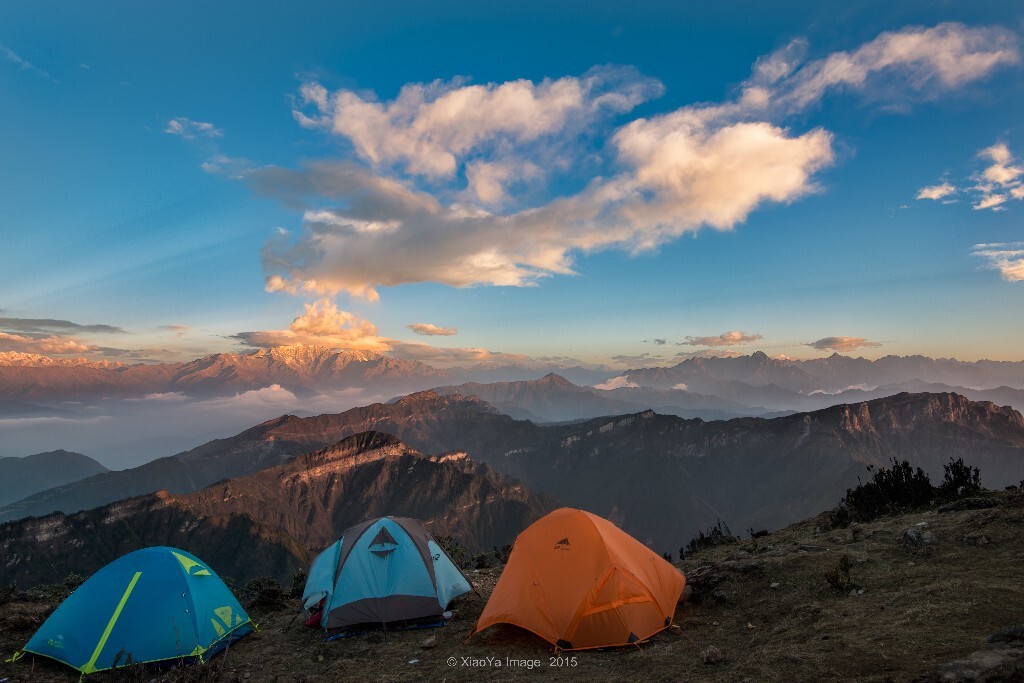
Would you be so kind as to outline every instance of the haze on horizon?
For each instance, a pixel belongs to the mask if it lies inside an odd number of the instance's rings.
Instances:
[[[6,249],[0,274],[0,350],[129,362],[185,361],[213,353],[305,344],[370,351],[444,367],[495,364],[624,368],[672,365],[693,354],[747,354],[759,349],[774,357],[923,355],[964,359],[1022,360],[1024,161],[1022,51],[1023,8],[1007,5],[856,2],[839,10],[804,2],[726,10],[652,3],[626,9],[611,3],[483,7],[466,2],[433,9],[409,2],[373,9],[314,3],[287,10],[258,2],[245,11],[185,4],[174,15],[130,3],[114,3],[101,21],[86,8],[16,1],[0,7],[0,87],[3,91],[0,224]]]

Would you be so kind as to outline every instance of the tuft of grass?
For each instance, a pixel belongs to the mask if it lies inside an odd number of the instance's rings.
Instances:
[[[688,543],[680,548],[679,555],[680,559],[704,549],[729,544],[735,544],[739,543],[739,539],[734,535],[726,524],[720,520],[715,525],[710,527],[706,530],[699,530],[697,536],[693,537]]]
[[[435,536],[435,540],[441,548],[460,569],[467,569],[474,568],[475,562],[475,558],[470,556],[468,549],[459,543],[453,536],[447,535]]]
[[[838,592],[846,594],[851,590],[860,588],[860,586],[852,580],[850,572],[854,565],[853,561],[848,554],[844,554],[839,559],[836,565],[828,569],[824,574],[827,583]]]

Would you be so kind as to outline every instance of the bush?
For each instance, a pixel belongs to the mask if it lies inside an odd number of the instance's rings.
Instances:
[[[29,589],[25,592],[25,597],[31,600],[47,602],[51,601],[56,602],[62,602],[74,592],[85,581],[85,577],[74,573],[71,573],[64,578],[62,582],[58,584],[40,585],[35,586]]]
[[[832,512],[831,520],[834,526],[847,526],[852,522],[866,522],[886,514],[895,514],[927,505],[934,499],[934,492],[927,474],[920,468],[914,470],[907,461],[899,462],[893,459],[891,468],[880,467],[876,471],[873,465],[868,465],[868,470],[873,473],[871,481],[859,483],[857,487],[849,490],[837,509]]]
[[[679,555],[680,559],[692,554],[697,551],[722,545],[739,543],[739,539],[733,535],[729,527],[720,520],[718,520],[717,524],[708,528],[706,531],[699,530],[697,536],[693,537],[686,545],[680,548]]]
[[[468,550],[456,541],[451,535],[446,536],[435,536],[435,540],[441,548],[449,557],[455,565],[461,569],[466,569],[473,568],[475,558],[471,558]]]
[[[837,591],[842,593],[846,593],[853,589],[859,588],[858,584],[852,581],[849,571],[853,568],[854,564],[849,555],[844,554],[840,558],[836,566],[830,569],[825,572],[825,578],[829,585]]]
[[[980,472],[978,468],[972,468],[964,463],[962,458],[955,460],[950,459],[950,463],[944,466],[944,477],[938,488],[939,495],[942,499],[951,500],[975,494],[981,491]]]
[[[290,598],[297,599],[302,597],[307,579],[307,574],[305,568],[301,567],[295,571],[292,577],[292,583],[288,595]]]
[[[289,596],[277,580],[271,577],[261,577],[249,581],[241,591],[242,603],[246,608],[261,607],[279,607],[287,603]]]

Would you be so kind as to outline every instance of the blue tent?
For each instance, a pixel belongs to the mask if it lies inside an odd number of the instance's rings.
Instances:
[[[94,574],[66,599],[30,639],[23,651],[53,658],[87,674],[127,664],[185,659],[202,662],[253,630],[253,624],[232,593],[215,573],[195,557],[184,551],[166,547],[153,547],[132,552],[112,562]]]
[[[470,583],[418,520],[406,518],[385,517],[364,522],[346,530],[339,540],[320,554],[312,563],[303,597],[304,608],[313,612],[323,601],[320,625],[329,631],[357,625],[420,621],[438,621],[453,598],[472,590]]]

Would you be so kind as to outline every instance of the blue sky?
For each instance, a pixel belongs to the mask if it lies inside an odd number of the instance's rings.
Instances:
[[[0,8],[0,224],[5,246],[0,274],[0,349],[121,360],[168,360],[287,343],[325,343],[445,364],[493,361],[637,365],[670,363],[691,352],[764,352],[806,358],[838,351],[874,357],[891,353],[1021,360],[1024,235],[1023,10],[1017,3],[850,3],[840,12],[819,3],[743,3],[689,7],[681,3],[444,3],[389,3],[366,8],[314,2],[286,8],[274,3],[182,3],[170,9],[125,2],[96,6],[7,1]]]

